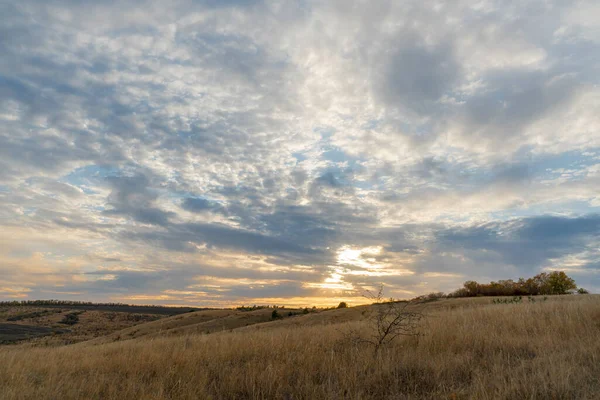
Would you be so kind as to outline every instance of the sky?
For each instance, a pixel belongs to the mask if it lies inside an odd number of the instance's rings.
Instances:
[[[132,0],[0,0],[0,300],[53,299],[217,307],[257,304],[300,306],[364,303],[364,291],[384,284],[386,297],[409,298],[434,291],[451,291],[467,280],[515,279],[561,269],[590,291],[600,294],[600,4],[596,1],[386,1]]]

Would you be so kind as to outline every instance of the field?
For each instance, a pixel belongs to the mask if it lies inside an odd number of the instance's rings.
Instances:
[[[194,309],[187,308],[148,307],[140,306],[106,306],[72,305],[47,305],[30,305],[24,306],[0,305],[0,344],[8,344],[21,342],[26,339],[28,346],[66,345],[89,340],[98,337],[102,337],[129,327],[179,314],[188,313]]]
[[[491,298],[445,299],[416,306],[427,315],[419,324],[420,336],[402,337],[376,353],[370,346],[348,340],[347,331],[368,333],[371,327],[366,318],[375,306],[365,306],[303,314],[300,310],[279,310],[285,318],[269,321],[272,309],[251,311],[223,310],[201,311],[164,318],[74,345],[54,347],[33,347],[27,343],[0,347],[0,399],[259,399],[264,398],[289,399],[600,399],[600,295],[573,296],[550,296],[548,300],[515,304],[493,304]]]
[[[8,344],[26,340],[47,336],[47,335],[68,333],[67,330],[56,329],[40,326],[34,326],[19,324],[0,323],[0,344]]]

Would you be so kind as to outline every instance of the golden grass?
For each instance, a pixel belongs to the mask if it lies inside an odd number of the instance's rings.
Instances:
[[[0,323],[4,322],[23,325],[66,329],[70,332],[64,334],[42,337],[31,340],[23,344],[27,346],[59,346],[81,342],[100,337],[105,337],[115,332],[139,325],[147,325],[149,321],[166,319],[163,315],[143,314],[137,314],[122,312],[87,310],[81,310],[35,307],[9,307],[0,309]],[[79,323],[73,325],[66,325],[59,323],[66,315],[73,312],[78,312]],[[16,321],[7,321],[12,316],[47,311],[39,317],[27,318]]]
[[[99,344],[121,340],[133,339],[151,335],[163,335],[173,330],[185,328],[199,324],[203,324],[210,321],[219,320],[236,314],[238,311],[225,309],[223,310],[205,310],[168,317],[155,321],[130,327],[96,339],[89,343]]]
[[[368,329],[364,321],[356,320],[366,308],[323,312],[321,324],[299,324],[304,317],[308,321],[318,317],[311,315],[261,325],[270,329],[244,329],[226,332],[149,339],[145,338],[99,345],[80,345],[46,349],[14,347],[0,348],[0,399],[244,399],[248,398],[317,399],[599,399],[600,392],[600,296],[551,297],[546,303],[493,305],[490,299],[468,301],[464,299],[448,300],[432,303],[422,327],[425,336],[405,338],[375,355],[371,348],[353,346],[343,340],[343,332],[350,328]],[[325,325],[327,313],[332,320],[337,315],[345,315],[349,321]]]
[[[215,333],[268,322],[272,320],[272,309],[262,309],[251,311],[242,311],[231,309],[223,309],[219,310],[210,310],[198,311],[170,317],[144,324],[133,326],[96,339],[85,344],[100,344],[123,340],[135,339],[144,337],[149,338],[158,338],[168,336],[181,336],[186,335]],[[288,309],[278,309],[281,318],[288,318],[288,313],[292,312],[297,316],[302,310]]]

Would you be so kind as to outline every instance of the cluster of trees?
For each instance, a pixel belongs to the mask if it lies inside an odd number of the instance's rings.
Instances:
[[[51,299],[49,300],[32,300],[10,301],[0,301],[0,307],[12,307],[29,306],[55,308],[59,307],[75,309],[95,310],[106,311],[133,312],[154,314],[171,315],[180,314],[194,311],[207,310],[211,308],[183,307],[179,306],[175,307],[156,305],[130,305],[122,303],[98,303],[82,301],[62,300],[57,300]]]
[[[245,306],[244,305],[234,308],[239,311],[254,311],[264,309],[279,309],[283,310],[287,308],[285,306],[271,305],[259,305]],[[317,307],[315,306],[314,305],[311,309],[307,308],[302,309],[304,314],[308,313],[312,311],[317,311]],[[338,308],[342,308],[339,306],[338,304]],[[347,303],[342,303],[345,304]]]
[[[121,303],[98,303],[78,301],[62,300],[57,300],[52,299],[48,300],[30,300],[12,301],[8,301],[0,302],[0,306],[93,306],[97,306],[124,307],[128,307],[129,305]]]
[[[549,273],[544,272],[528,279],[521,278],[517,281],[510,280],[502,280],[485,284],[479,283],[475,281],[469,281],[465,282],[463,287],[447,295],[447,297],[464,297],[487,296],[508,296],[559,295],[571,293],[578,288],[575,281],[562,271],[554,271]]]
[[[255,305],[249,306],[241,305],[243,306],[236,307],[236,310],[243,311],[253,311],[257,310],[273,308],[274,309],[285,309],[285,306],[271,305]]]
[[[236,310],[241,311],[253,311],[263,309],[270,308],[270,306],[258,306],[260,305],[246,306],[242,305],[242,306],[236,308]]]

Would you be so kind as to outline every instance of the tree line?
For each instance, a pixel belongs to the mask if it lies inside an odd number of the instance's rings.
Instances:
[[[576,282],[563,271],[554,271],[549,273],[544,272],[527,279],[521,278],[516,281],[511,279],[505,280],[493,281],[489,283],[479,283],[472,280],[466,281],[462,287],[447,295],[447,297],[465,297],[488,296],[524,296],[547,295],[562,295],[572,293],[577,289]],[[586,293],[585,289],[580,289],[578,293]]]
[[[108,306],[113,307],[128,307],[128,304],[120,303],[98,303],[81,301],[61,300],[50,299],[48,300],[25,300],[3,301],[0,302],[0,306],[93,306],[104,307]],[[145,306],[148,307],[161,307],[159,306]]]
[[[14,307],[27,306],[55,308],[65,308],[91,310],[105,311],[128,312],[168,315],[175,315],[195,311],[206,310],[210,308],[186,307],[175,307],[156,305],[130,305],[122,303],[97,303],[84,301],[58,300],[51,299],[49,300],[26,300],[4,301],[0,301],[0,307]]]

